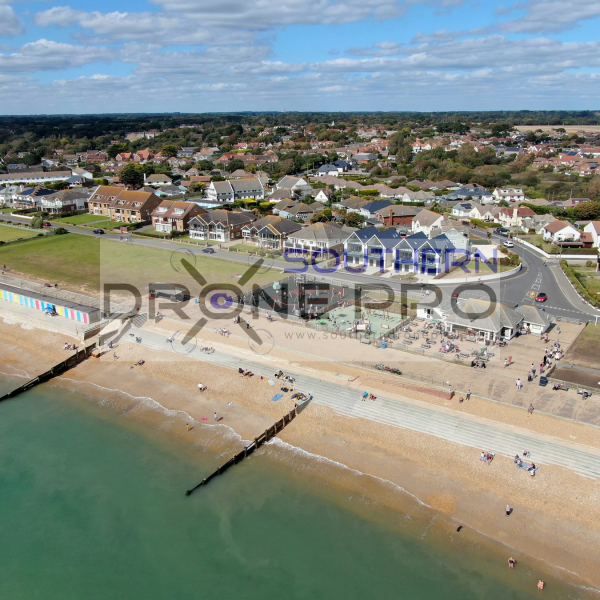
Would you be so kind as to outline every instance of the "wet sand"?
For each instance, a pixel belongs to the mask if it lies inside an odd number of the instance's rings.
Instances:
[[[360,484],[365,493],[393,509],[402,510],[407,497],[396,493],[383,494],[380,478],[395,484],[436,510],[451,523],[464,525],[465,530],[476,530],[492,539],[508,545],[507,552],[517,558],[531,556],[576,574],[594,587],[600,587],[600,560],[594,551],[600,538],[600,494],[597,482],[580,477],[563,468],[544,466],[534,479],[515,468],[511,460],[497,457],[489,467],[479,461],[479,451],[406,429],[341,416],[322,406],[312,404],[279,435],[281,442],[342,464],[373,477],[361,478]],[[225,442],[215,440],[215,447],[226,455],[242,447],[243,441],[255,437],[293,406],[289,393],[277,403],[269,399],[279,390],[257,377],[243,378],[234,371],[178,356],[176,361],[166,353],[123,343],[118,351],[119,359],[114,361],[111,354],[101,359],[91,359],[60,377],[58,384],[69,388],[75,384],[88,393],[106,397],[120,390],[127,393],[132,411],[141,402],[150,407],[153,401],[172,412],[146,412],[144,418],[163,422],[173,435],[192,443],[214,426],[214,411],[223,417],[219,428],[234,430]],[[62,336],[0,323],[0,370],[22,369],[31,374],[64,357]],[[561,437],[568,439],[576,435],[579,442],[598,433],[583,425],[561,422]],[[515,415],[505,414],[506,419],[525,412],[511,407],[472,401],[467,410],[515,411]],[[354,488],[357,479],[350,478],[336,484]],[[315,473],[328,486],[328,469]],[[514,507],[514,513],[507,518],[504,511],[507,502]],[[196,387],[199,381],[209,387],[201,394]],[[130,367],[141,358],[147,362],[141,367]],[[536,420],[536,427],[547,429],[542,420]],[[190,423],[194,429],[186,431],[186,423]],[[328,367],[321,365],[325,378]]]

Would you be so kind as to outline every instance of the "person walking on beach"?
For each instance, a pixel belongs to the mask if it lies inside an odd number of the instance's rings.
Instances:
[[[250,323],[247,319],[246,324],[247,331],[250,327]]]
[[[363,392],[362,396],[362,400],[365,401],[369,395],[367,391]]]
[[[508,560],[508,565],[510,569],[514,568],[515,563],[516,565],[516,560],[512,557],[511,556]]]
[[[469,401],[471,396],[471,391],[469,390],[467,390],[466,396],[466,400]]]
[[[520,379],[519,377],[516,381],[516,386],[518,390],[519,390],[523,387]]]
[[[533,378],[537,377],[536,376],[536,369],[534,363],[532,363],[531,366],[531,370]]]
[[[202,392],[206,390],[206,385],[205,387],[202,383],[198,383],[197,386],[199,391]]]
[[[510,516],[513,510],[510,506],[510,505],[507,504],[506,507],[506,516]]]
[[[190,431],[191,427],[189,423],[186,423],[186,430],[189,431]]]
[[[219,418],[216,411],[214,414],[214,418],[215,422],[218,422],[219,420]]]
[[[534,407],[532,403],[530,403],[530,404],[527,411],[529,417],[534,411]]]

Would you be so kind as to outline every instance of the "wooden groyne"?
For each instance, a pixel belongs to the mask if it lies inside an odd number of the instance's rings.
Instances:
[[[0,397],[0,401],[6,400],[13,397],[55,377],[64,372],[72,368],[87,358],[88,358],[97,345],[94,343],[80,350],[78,350],[63,361],[54,366],[49,370],[41,374],[19,387]]]
[[[215,471],[205,478],[193,488],[186,491],[186,495],[189,495],[200,487],[205,485],[214,478],[228,470],[231,467],[240,462],[245,458],[250,455],[261,446],[275,436],[300,413],[309,402],[304,402],[297,406],[257,437],[247,446],[240,452],[236,454]]]

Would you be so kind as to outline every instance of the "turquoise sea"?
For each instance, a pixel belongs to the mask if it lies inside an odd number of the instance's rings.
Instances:
[[[238,440],[225,429],[203,426],[193,433],[194,444],[173,434],[178,416],[158,413],[155,407],[136,407],[131,398],[121,403],[118,393],[91,396],[84,388],[61,382],[47,384],[0,405],[0,597],[4,600],[153,600],[286,598],[295,599],[468,600],[472,599],[517,600],[541,597],[535,586],[541,574],[537,564],[523,561],[511,572],[506,566],[506,550],[467,530],[458,534],[452,525],[399,490],[382,483],[381,493],[403,495],[404,511],[392,510],[362,491],[361,475],[278,443],[265,446],[259,453],[187,498],[185,492],[219,464]],[[547,585],[543,599],[598,598],[587,591],[544,575]],[[8,389],[17,382],[4,380],[0,387]]]

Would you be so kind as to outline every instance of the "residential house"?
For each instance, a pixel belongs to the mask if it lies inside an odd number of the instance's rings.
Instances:
[[[302,229],[301,225],[291,220],[275,215],[269,215],[243,227],[242,234],[245,243],[252,244],[264,249],[277,250],[282,250],[289,235],[296,233]]]
[[[527,233],[533,230],[535,234],[540,235],[543,233],[542,230],[546,225],[557,219],[552,214],[547,214],[545,215],[536,215],[522,218],[521,229],[522,233]]]
[[[298,253],[332,250],[337,252],[338,256],[342,256],[344,241],[357,229],[349,227],[345,227],[334,223],[317,223],[304,228],[297,232],[290,235],[284,245],[287,250],[293,250]]]
[[[591,235],[593,247],[598,248],[600,247],[599,241],[600,237],[600,221],[593,221],[585,225],[583,231]]]
[[[164,186],[172,184],[172,179],[168,176],[164,174],[153,174],[145,178],[144,181],[145,185],[154,186]]]
[[[324,204],[328,203],[330,199],[331,199],[333,194],[327,189],[319,189],[314,198],[316,202],[320,202],[320,203]]]
[[[289,219],[304,221],[310,220],[316,213],[320,211],[322,207],[319,204],[315,209],[314,205],[307,205],[301,202],[299,203],[295,203],[291,206],[279,211],[279,216]]]
[[[444,271],[456,249],[448,237],[442,234],[432,238],[428,238],[424,231],[420,231],[400,240],[394,248],[394,270],[399,273],[410,274],[425,274],[433,276],[438,275]]]
[[[158,206],[151,212],[152,224],[155,230],[161,232],[169,233],[173,231],[182,233],[188,230],[190,220],[194,217],[207,214],[206,210],[193,203],[182,201],[162,200]]]
[[[91,214],[101,216],[110,217],[110,206],[116,198],[124,189],[123,187],[111,186],[99,186],[93,190],[88,202],[88,212]]]
[[[154,154],[150,150],[146,149],[147,150],[140,150],[133,154],[132,160],[137,163],[143,164],[149,161],[154,158]]]
[[[243,228],[252,223],[255,219],[254,213],[247,211],[232,211],[221,209],[216,209],[209,211],[202,215],[192,218],[189,223],[189,233],[191,239],[206,240],[226,242],[242,238]]]
[[[349,266],[357,265],[384,268],[388,268],[392,265],[393,249],[402,239],[398,232],[393,228],[382,230],[375,227],[368,227],[353,232],[344,242],[344,248],[345,264]]]
[[[21,209],[41,209],[41,202],[42,198],[56,193],[56,190],[47,189],[40,186],[25,188],[21,191],[15,194],[12,204],[14,208]]]
[[[88,209],[88,202],[92,192],[82,188],[77,189],[71,189],[58,191],[53,194],[46,195],[41,198],[41,210],[54,214],[84,210]]]
[[[294,206],[297,202],[293,200],[288,198],[280,200],[272,209],[272,213],[277,216],[281,211],[285,211],[290,208]]]
[[[402,201],[408,203],[421,202],[428,203],[433,201],[436,197],[433,192],[423,191],[411,192],[413,191],[409,191],[404,193],[402,197]]]
[[[72,175],[71,170],[62,170],[64,171],[32,172],[27,172],[17,171],[12,173],[0,174],[0,185],[5,185],[19,183],[23,183],[29,185],[35,185],[53,183],[67,181]]]
[[[440,227],[444,219],[443,215],[424,209],[423,209],[412,219],[412,229],[413,233],[423,232],[428,238],[435,227]]]
[[[312,193],[313,189],[310,185],[304,178],[287,175],[282,178],[276,185],[276,189],[290,189],[293,194],[304,196]]]
[[[133,191],[122,189],[116,198],[110,203],[109,212],[111,220],[127,223],[136,223],[150,221],[152,212],[161,203],[161,199],[152,193]]]
[[[510,202],[518,202],[523,201],[527,198],[522,188],[495,188],[492,194],[496,202],[499,202],[503,200]]]
[[[153,190],[156,195],[160,197],[173,197],[182,196],[189,191],[183,186],[169,185],[160,186],[157,190]]]
[[[352,156],[353,161],[359,164],[366,164],[377,160],[377,156],[372,153],[365,152],[363,153],[358,153]]]
[[[385,226],[391,227],[412,228],[412,222],[418,211],[416,209],[409,206],[399,205],[391,205],[381,208],[375,211],[375,216],[378,220],[382,221]]]
[[[316,177],[327,176],[338,177],[341,171],[333,164],[324,164],[316,171],[315,175]]]
[[[581,232],[569,223],[557,219],[542,227],[542,234],[545,241],[550,241],[559,245],[581,245],[580,241],[581,237]]]
[[[384,200],[369,200],[358,209],[348,209],[348,212],[357,212],[363,216],[367,219],[374,219],[378,218],[377,211],[383,209],[390,207],[393,203],[386,199]]]
[[[208,199],[224,203],[233,202],[237,200],[249,199],[264,200],[264,187],[259,178],[250,178],[244,179],[220,181],[212,181],[206,190],[206,194]]]
[[[476,184],[471,184],[471,185],[462,187],[452,192],[445,197],[449,200],[456,200],[460,201],[467,200],[473,200],[483,204],[493,203],[495,200],[493,195],[483,187]]]
[[[497,216],[498,221],[505,227],[521,227],[523,223],[523,218],[528,217],[533,217],[537,214],[530,208],[524,206],[516,208],[509,207],[501,209]]]

